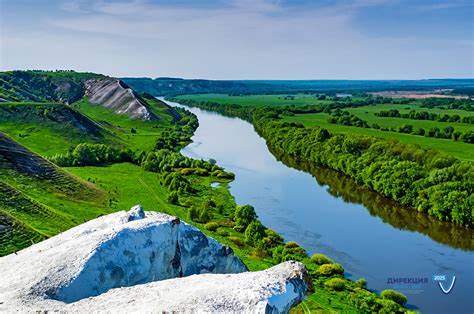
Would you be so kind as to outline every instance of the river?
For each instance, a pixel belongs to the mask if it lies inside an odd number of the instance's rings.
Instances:
[[[192,138],[193,142],[182,150],[183,154],[196,159],[216,159],[218,164],[235,173],[236,178],[230,185],[230,189],[238,204],[252,204],[263,224],[279,233],[287,240],[296,241],[311,253],[322,252],[343,265],[346,271],[346,276],[355,280],[361,277],[368,279],[368,288],[375,290],[396,289],[408,295],[409,307],[428,313],[474,313],[474,260],[472,231],[439,222],[424,215],[402,209],[374,193],[364,190],[345,177],[327,169],[313,169],[299,165],[293,165],[291,160],[279,161],[268,149],[264,140],[254,130],[252,124],[237,118],[228,118],[216,113],[185,107],[198,116],[199,126]],[[456,280],[450,292],[445,294],[433,279],[433,275],[446,275],[443,287],[448,288],[454,275]],[[182,106],[176,103],[165,101],[172,106]],[[420,282],[415,285],[411,280]],[[394,278],[402,278],[396,282]]]

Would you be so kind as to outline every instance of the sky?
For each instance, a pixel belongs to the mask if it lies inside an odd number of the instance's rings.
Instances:
[[[474,0],[441,0],[437,1],[407,0],[206,0],[94,0],[0,0],[0,70],[25,69],[69,69],[94,72],[120,77],[174,77],[220,79],[412,79],[435,78],[474,78]]]

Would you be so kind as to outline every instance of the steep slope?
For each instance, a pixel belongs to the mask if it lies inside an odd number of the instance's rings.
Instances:
[[[119,212],[95,219],[17,253],[0,259],[0,274],[3,279],[0,283],[0,311],[43,309],[56,309],[85,312],[91,309],[109,311],[138,311],[148,309],[174,311],[256,311],[261,312],[272,311],[283,312],[302,299],[309,287],[308,276],[302,264],[289,262],[263,272],[228,275],[212,275],[208,273],[219,274],[241,273],[247,270],[243,263],[234,255],[231,249],[206,236],[194,227],[180,221],[175,217],[155,212],[144,212],[140,205],[127,212]],[[192,276],[171,280],[165,279]]]
[[[0,132],[0,218],[2,227],[0,229],[0,255],[4,255],[22,248],[47,237],[70,228],[82,220],[76,220],[80,217],[91,218],[97,215],[95,210],[77,211],[71,206],[72,202],[92,205],[103,201],[105,197],[103,193],[92,185],[81,180],[65,172],[56,166],[25,148]],[[70,207],[69,210],[63,210],[63,207]]]
[[[67,105],[59,103],[20,103],[4,102],[0,104],[0,131],[7,133],[13,138],[37,152],[45,155],[50,156],[58,152],[66,152],[70,147],[83,142],[96,143],[100,142],[105,143],[111,143],[116,142],[113,135],[98,124],[84,115]]]
[[[72,71],[8,71],[6,72],[0,72],[0,98],[6,101],[33,101],[37,102],[48,101],[55,101],[67,103],[71,103],[82,98],[85,90],[83,82],[88,79],[105,77],[102,75],[91,73],[80,73]]]
[[[3,103],[0,103],[0,123],[42,123],[54,123],[67,129],[72,129],[83,136],[89,136],[102,137],[103,130],[94,122],[70,107],[66,105],[55,103],[16,103],[7,102]]]
[[[10,71],[8,72],[0,72],[0,101],[32,101],[36,102],[55,101],[69,104],[77,101],[85,96],[91,103],[103,106],[107,108],[111,108],[115,113],[124,114],[136,119],[149,120],[157,118],[150,110],[145,101],[124,83],[118,79],[92,73],[80,73],[72,71]]]
[[[97,79],[87,80],[85,83],[85,94],[86,96],[92,104],[98,104],[111,109],[118,114],[125,114],[133,118],[144,120],[149,120],[158,118],[150,111],[147,104],[136,93],[120,80],[111,78],[105,78],[101,79]]]
[[[82,181],[63,171],[52,163],[33,153],[4,134],[0,132],[0,172],[13,172],[20,176],[25,176],[42,181],[57,192],[67,194],[76,198],[83,199],[94,195],[95,196],[101,193],[91,185]]]

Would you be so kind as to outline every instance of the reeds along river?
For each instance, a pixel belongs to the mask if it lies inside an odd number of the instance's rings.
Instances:
[[[363,277],[368,280],[368,287],[375,290],[396,289],[406,294],[411,306],[428,313],[472,313],[474,309],[472,290],[474,286],[474,248],[472,231],[435,220],[424,214],[402,208],[377,194],[362,188],[349,178],[331,170],[319,168],[286,158],[282,152],[269,152],[264,140],[254,130],[252,125],[240,119],[227,117],[195,108],[187,108],[198,116],[200,125],[193,138],[193,142],[182,150],[184,154],[193,158],[214,159],[221,165],[237,175],[231,186],[231,191],[239,204],[252,204],[264,224],[278,232],[288,240],[296,241],[311,253],[318,252],[324,253],[343,265],[347,276],[356,279]],[[433,275],[447,275],[445,286],[449,286],[452,275],[457,276],[450,294],[445,294],[433,279]],[[168,102],[172,106],[181,106],[176,103]]]

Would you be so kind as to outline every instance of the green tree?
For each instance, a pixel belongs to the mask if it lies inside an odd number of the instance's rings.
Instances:
[[[243,206],[238,206],[235,211],[234,216],[235,225],[234,229],[240,232],[244,231],[251,222],[254,221],[257,217],[254,207],[250,205],[245,205]]]
[[[245,241],[249,244],[255,246],[257,246],[265,236],[265,227],[257,220],[253,220],[247,227],[245,231]]]

